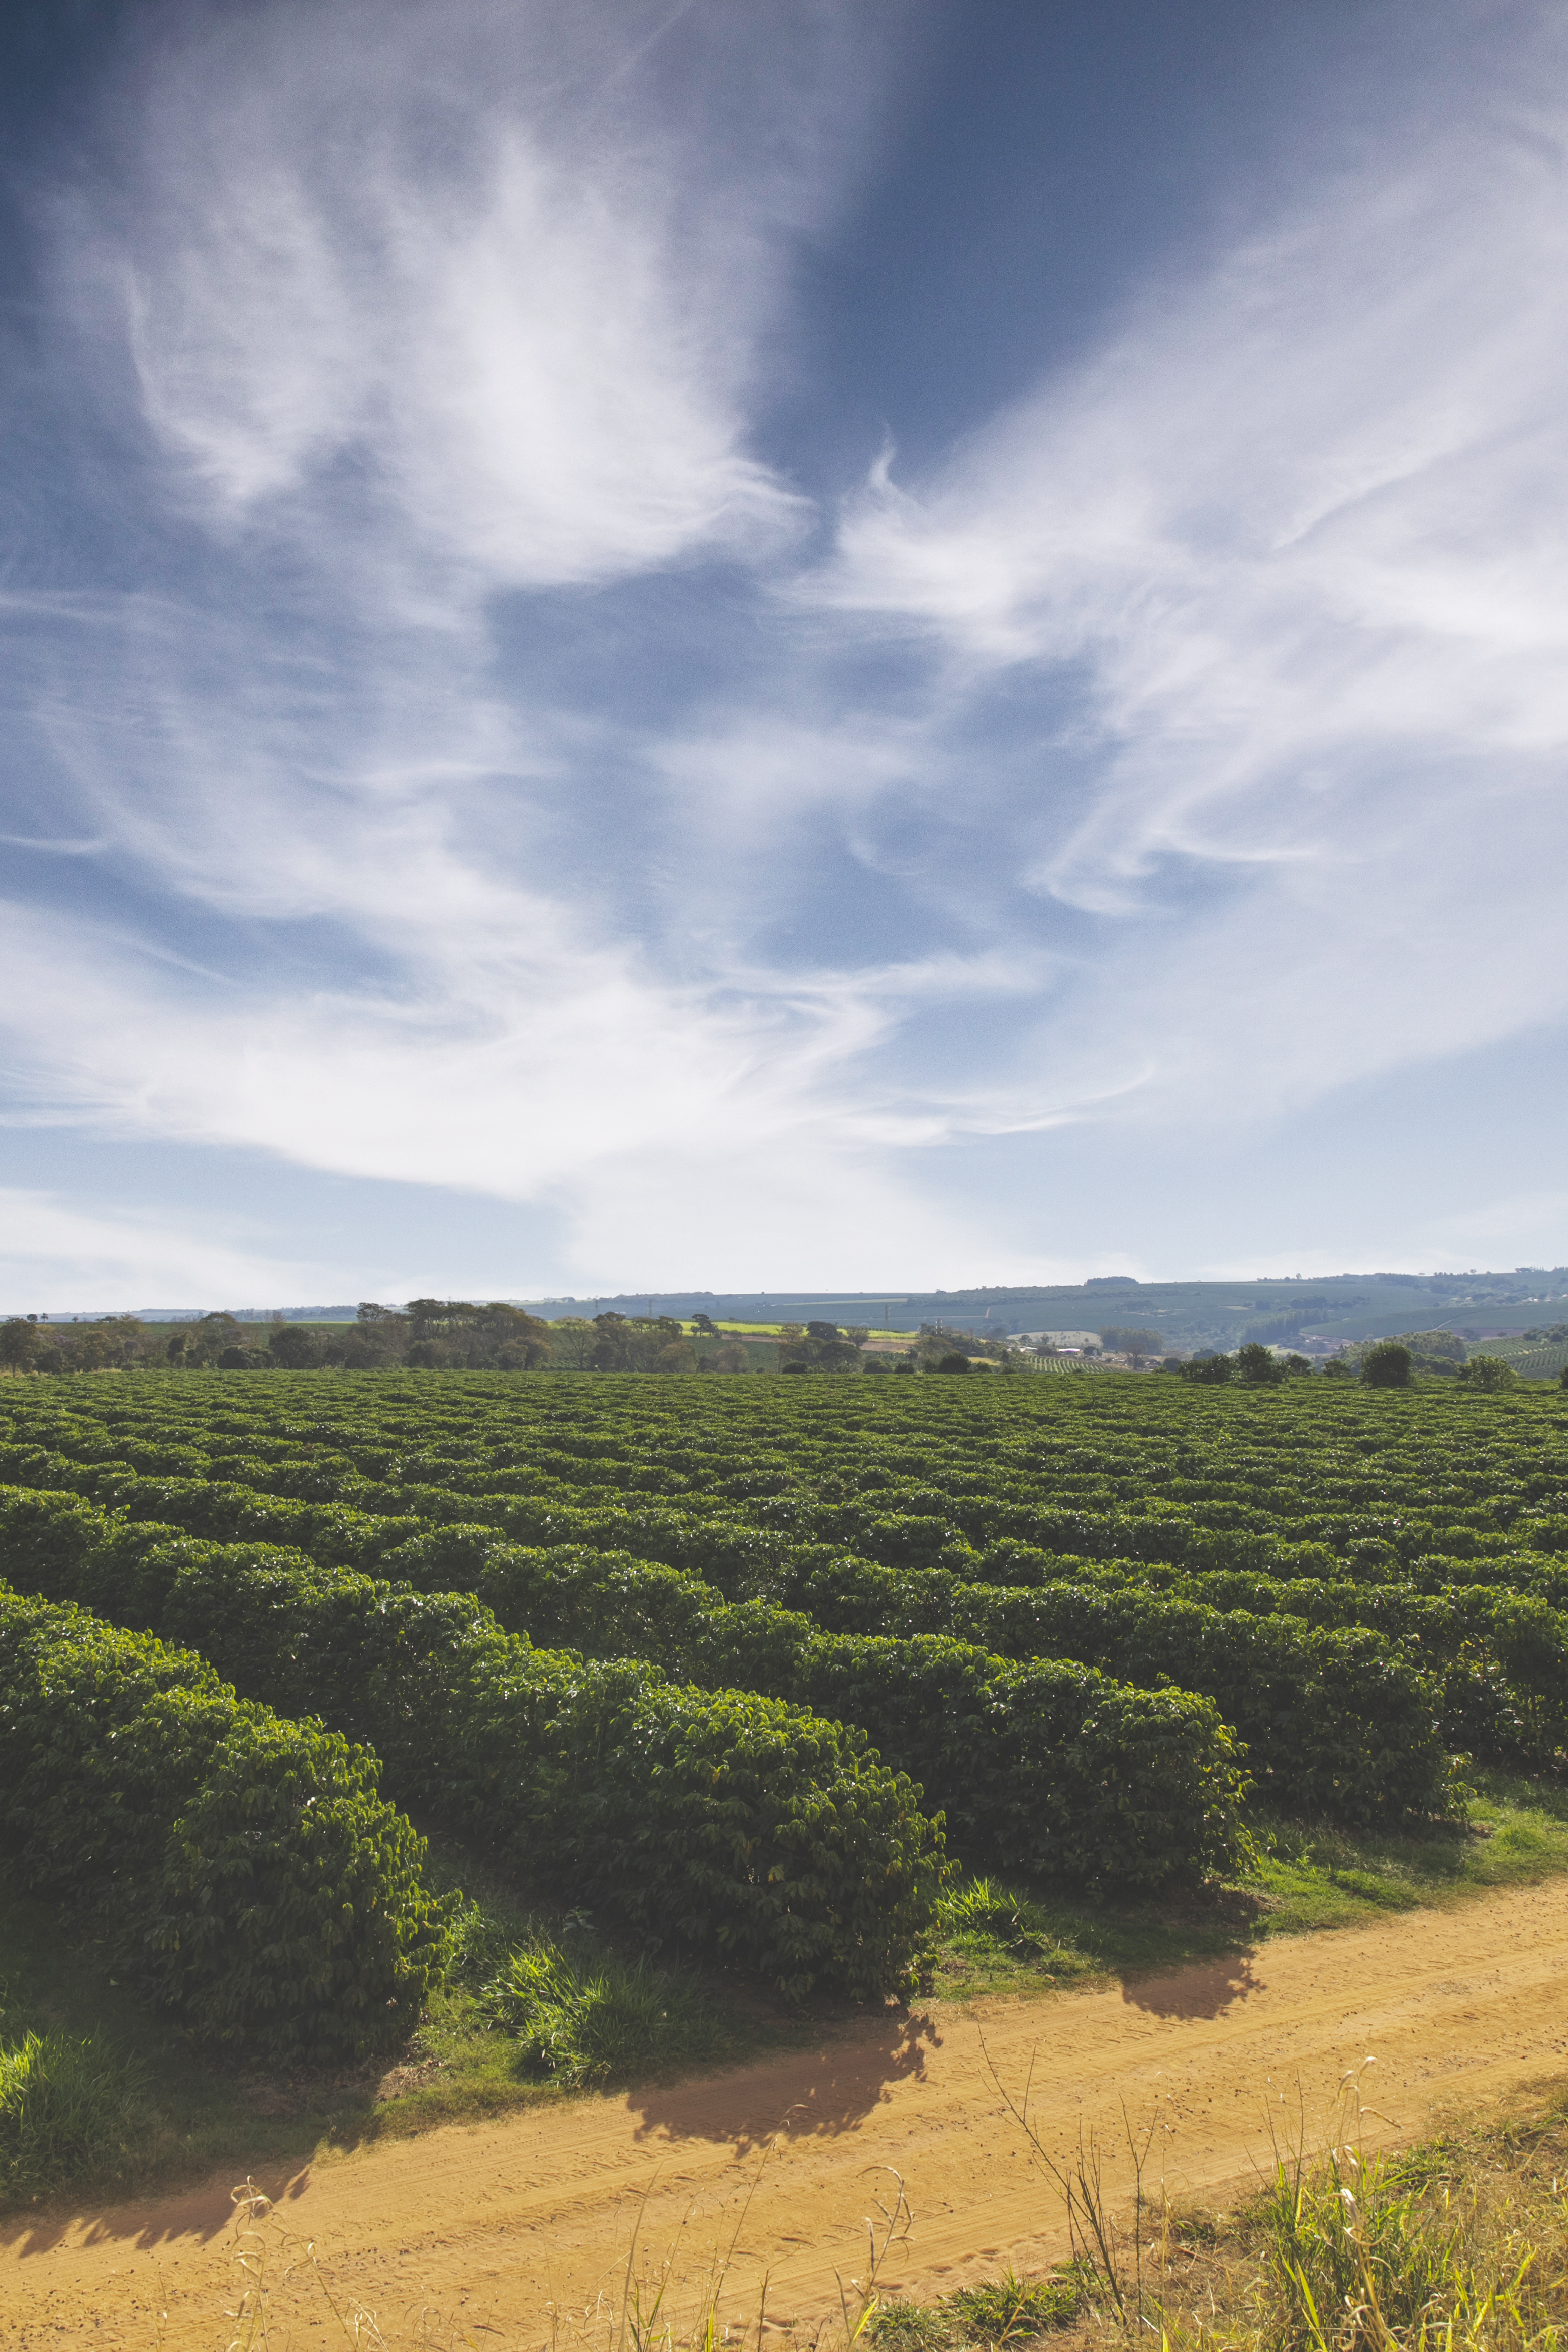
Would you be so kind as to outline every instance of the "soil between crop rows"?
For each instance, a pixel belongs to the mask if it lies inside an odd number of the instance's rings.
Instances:
[[[655,2260],[674,2248],[678,2273],[699,2275],[751,2195],[725,2307],[753,2325],[763,2272],[775,2323],[808,2325],[837,2299],[834,2273],[858,2274],[879,2166],[897,2168],[915,2215],[912,2234],[883,2278],[884,2291],[937,2294],[1005,2266],[1041,2267],[1066,2251],[1059,2200],[1032,2165],[990,2070],[1017,2096],[1034,2065],[1034,2097],[1046,2145],[1068,2156],[1083,2126],[1104,2137],[1110,2189],[1129,2186],[1121,2116],[1161,2125],[1145,2186],[1210,2203],[1247,2186],[1268,2158],[1271,2123],[1290,2133],[1300,2092],[1315,2135],[1326,2131],[1342,2077],[1367,2058],[1365,2140],[1401,2143],[1428,2131],[1435,2117],[1568,2072],[1568,1885],[1558,1882],[1358,1929],[1297,1938],[1157,1979],[1039,2000],[890,2011],[784,2057],[682,2084],[569,2101],[493,2126],[449,2128],[261,2181],[300,2241],[311,2240],[333,2289],[376,2310],[390,2334],[432,2308],[489,2341],[545,2344],[551,2302],[581,2315],[623,2272],[635,2222]],[[227,2344],[235,2293],[228,2180],[167,2201],[11,2221],[0,2231],[0,2304],[8,2345],[205,2349]],[[308,2269],[274,2280],[274,2337],[303,2352],[343,2341]]]

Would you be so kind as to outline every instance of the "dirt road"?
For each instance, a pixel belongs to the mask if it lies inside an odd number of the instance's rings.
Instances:
[[[755,2325],[757,2284],[765,2268],[773,2317],[809,2321],[835,2299],[834,2271],[859,2272],[878,2165],[898,2168],[915,2221],[886,2278],[906,2290],[940,2292],[1003,2265],[1045,2263],[1064,2250],[1059,2202],[1034,2168],[989,2069],[1020,2092],[1033,2059],[1035,2096],[1046,2140],[1067,2154],[1083,2126],[1119,2132],[1121,2106],[1159,2125],[1152,2172],[1178,2195],[1212,2200],[1246,2182],[1300,2085],[1319,2121],[1328,2117],[1341,2075],[1368,2057],[1366,2137],[1384,2141],[1419,2135],[1444,2108],[1483,2104],[1525,2084],[1568,2074],[1568,1881],[1467,1906],[1263,1947],[1250,1956],[1110,1990],[886,2018],[734,2074],[677,2087],[564,2103],[500,2124],[448,2127],[266,2182],[289,2230],[313,2241],[333,2287],[376,2311],[390,2336],[415,2328],[422,2305],[460,2319],[479,2344],[539,2346],[549,2338],[548,2302],[582,2314],[621,2271],[641,2200],[643,2242],[694,2277],[745,2210],[726,2306]],[[226,2181],[164,2205],[120,2208],[86,2221],[0,2226],[0,2343],[33,2352],[74,2346],[222,2352],[236,2295]],[[306,2271],[276,2285],[273,2341],[310,2351],[343,2341]],[[1113,2158],[1107,2178],[1124,2188],[1128,2168]]]

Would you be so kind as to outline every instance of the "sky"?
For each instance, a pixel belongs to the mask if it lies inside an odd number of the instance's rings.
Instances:
[[[660,1288],[942,1284],[1554,1263],[1568,1257],[1568,18],[1507,0],[648,0],[25,1],[0,17],[0,1307],[13,1312]]]

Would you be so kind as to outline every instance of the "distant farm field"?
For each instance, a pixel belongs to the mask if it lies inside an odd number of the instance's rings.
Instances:
[[[1513,1338],[1470,1342],[1468,1353],[1500,1357],[1510,1365],[1521,1378],[1534,1380],[1557,1380],[1568,1364],[1568,1342],[1544,1342]]]

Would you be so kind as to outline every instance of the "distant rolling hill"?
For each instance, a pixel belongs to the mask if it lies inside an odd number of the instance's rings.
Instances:
[[[539,1298],[518,1302],[549,1319],[611,1311],[688,1316],[702,1310],[717,1320],[826,1319],[900,1329],[936,1322],[981,1334],[1050,1328],[1152,1328],[1173,1348],[1228,1348],[1254,1337],[1279,1343],[1313,1334],[1342,1341],[1428,1328],[1515,1332],[1568,1318],[1568,1267],[1424,1276],[1381,1273],[1242,1281],[1146,1282],[1114,1275],[1071,1286],[987,1286],[958,1290],[857,1290],[632,1293],[612,1297]]]

